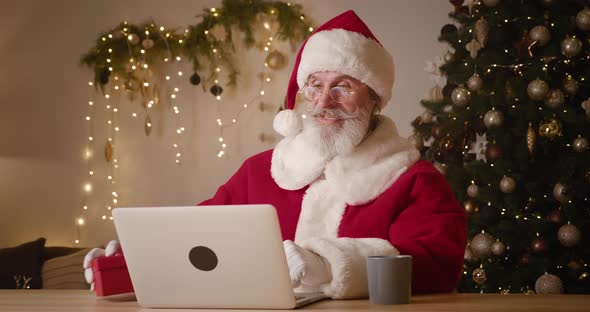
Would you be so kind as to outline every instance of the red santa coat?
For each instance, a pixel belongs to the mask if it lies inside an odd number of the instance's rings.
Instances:
[[[272,150],[265,151],[246,160],[234,175],[218,189],[214,197],[201,203],[201,205],[234,204],[271,204],[276,208],[284,240],[291,240],[327,259],[332,273],[332,282],[319,288],[333,299],[366,297],[368,293],[366,269],[366,256],[405,254],[413,255],[413,271],[412,288],[414,293],[452,291],[457,285],[462,267],[466,236],[466,213],[455,199],[446,179],[428,162],[419,160],[419,152],[398,135],[394,122],[385,117],[373,132],[349,154],[327,159],[299,135],[285,138]]]

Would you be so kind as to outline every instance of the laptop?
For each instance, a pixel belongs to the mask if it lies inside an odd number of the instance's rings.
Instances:
[[[218,308],[251,309],[292,309],[327,298],[324,294],[296,294],[292,287],[276,211],[272,205],[227,205],[217,206],[114,208],[113,213],[114,221],[138,302],[141,306],[156,308]]]

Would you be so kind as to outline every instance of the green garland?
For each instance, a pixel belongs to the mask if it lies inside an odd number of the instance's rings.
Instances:
[[[183,34],[176,29],[168,29],[158,25],[153,21],[138,25],[123,22],[116,27],[100,35],[96,41],[96,45],[81,57],[81,65],[94,69],[94,84],[102,89],[112,75],[123,79],[126,89],[133,92],[141,90],[138,86],[142,79],[135,69],[142,66],[152,67],[162,61],[168,62],[179,56],[185,57],[192,62],[194,72],[203,70],[208,62],[209,80],[217,79],[216,67],[223,66],[228,70],[228,86],[235,86],[238,72],[232,58],[235,51],[233,31],[238,30],[244,34],[243,40],[247,48],[254,46],[254,25],[263,15],[269,22],[278,23],[277,39],[294,43],[301,41],[313,30],[304,17],[301,5],[286,3],[279,1],[251,0],[223,0],[220,8],[204,9],[203,14],[198,15],[201,19],[200,23],[188,26]],[[224,38],[217,38],[208,32],[216,26],[222,27],[225,32]]]

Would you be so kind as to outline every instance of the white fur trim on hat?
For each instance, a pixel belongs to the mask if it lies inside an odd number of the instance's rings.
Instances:
[[[273,128],[276,132],[285,137],[297,135],[302,129],[302,122],[301,118],[295,111],[286,109],[281,111],[274,117],[273,122]]]
[[[297,83],[301,89],[311,74],[322,71],[335,71],[357,79],[371,87],[381,97],[381,107],[385,106],[390,101],[394,79],[394,65],[392,56],[378,43],[374,40],[370,39],[359,33],[349,31],[342,29],[334,29],[319,32],[310,37],[304,46],[297,74]]]

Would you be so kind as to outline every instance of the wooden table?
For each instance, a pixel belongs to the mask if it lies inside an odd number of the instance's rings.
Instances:
[[[299,310],[320,311],[375,311],[380,310],[403,311],[445,311],[454,312],[466,311],[470,312],[483,311],[525,311],[536,312],[549,311],[553,312],[568,311],[590,311],[590,295],[528,295],[513,294],[509,295],[491,294],[442,294],[440,295],[429,295],[413,296],[410,304],[389,306],[381,305],[372,305],[366,300],[327,300],[307,306]],[[41,290],[0,290],[0,311],[4,312],[13,311],[102,311],[108,312],[127,311],[165,312],[180,311],[185,312],[191,310],[183,309],[142,309],[135,301],[117,302],[97,299],[91,291]],[[208,310],[218,312],[227,310]],[[254,310],[245,310],[251,312]]]

